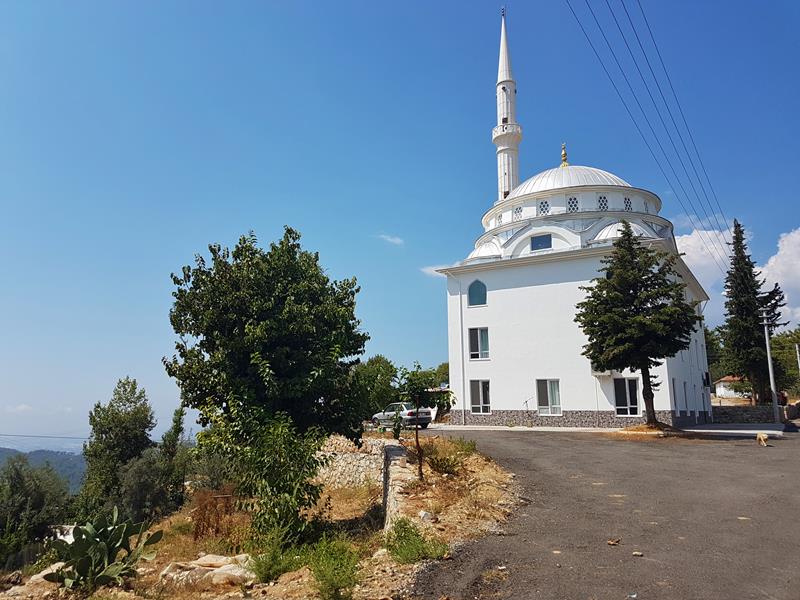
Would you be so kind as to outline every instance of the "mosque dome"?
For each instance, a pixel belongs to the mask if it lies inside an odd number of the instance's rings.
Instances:
[[[606,226],[595,236],[594,240],[613,240],[620,237],[623,227],[621,222],[616,222]],[[630,226],[635,236],[640,237],[652,238],[657,236],[650,232],[641,225],[631,221]]]
[[[618,176],[603,170],[586,166],[564,165],[546,170],[528,179],[512,190],[508,197],[512,198],[524,196],[531,194],[566,188],[585,186],[611,186],[632,188],[630,184]]]

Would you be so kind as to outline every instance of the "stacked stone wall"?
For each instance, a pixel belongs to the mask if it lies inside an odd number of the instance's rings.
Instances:
[[[330,436],[326,442],[319,454],[327,459],[327,463],[319,472],[316,481],[332,488],[353,487],[370,484],[380,484],[383,480],[384,456],[384,448],[389,440],[375,439],[364,439],[360,448],[350,441],[342,436]]]
[[[713,406],[713,414],[714,422],[723,424],[728,423],[774,423],[774,415],[772,405],[757,405],[755,406]]]

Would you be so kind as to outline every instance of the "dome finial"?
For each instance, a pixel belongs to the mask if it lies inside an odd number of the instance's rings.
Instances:
[[[567,156],[566,143],[562,143],[561,156],[561,167],[565,167],[569,166],[569,164],[567,160]]]

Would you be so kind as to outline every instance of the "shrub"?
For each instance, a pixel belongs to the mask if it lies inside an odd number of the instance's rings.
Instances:
[[[344,600],[352,597],[352,590],[358,581],[358,554],[354,547],[344,538],[323,536],[321,540],[311,549],[308,559],[310,569],[314,575],[317,589],[323,600]]]
[[[448,443],[452,444],[457,450],[461,454],[465,457],[476,453],[477,449],[477,443],[473,440],[468,440],[458,437],[460,438],[448,438]]]
[[[392,423],[392,434],[394,439],[399,440],[402,432],[403,426],[403,420],[400,413],[399,409],[395,411]]]
[[[448,474],[452,475],[456,474],[463,464],[463,459],[458,453],[443,451],[437,444],[428,444],[425,449],[424,455],[426,460],[431,468],[438,473],[443,474]]]
[[[79,589],[90,592],[102,585],[121,585],[126,577],[133,577],[137,575],[136,566],[139,560],[152,560],[155,556],[155,551],[146,549],[160,540],[164,532],[160,530],[147,535],[145,523],[134,524],[129,520],[119,523],[118,510],[115,506],[109,521],[103,514],[93,522],[73,528],[73,543],[68,543],[63,540],[55,540],[52,545],[65,561],[64,565],[54,572],[45,575],[45,580],[62,585],[68,589]],[[137,540],[131,545],[131,539],[135,534]]]
[[[304,514],[318,503],[323,486],[313,481],[325,459],[318,454],[325,439],[320,430],[312,428],[304,432],[298,431],[291,419],[285,414],[278,414],[257,432],[250,445],[239,449],[236,457],[241,476],[240,491],[244,496],[252,498],[253,519],[252,523],[254,536],[277,529],[287,531],[290,538],[286,542],[297,542],[307,531],[310,526]]]
[[[284,530],[275,529],[260,536],[257,542],[260,552],[254,555],[249,566],[260,583],[268,583],[275,580],[282,574],[299,568],[301,561],[300,550],[291,546],[286,546],[287,535]]]
[[[465,458],[470,455],[476,452],[476,445],[474,441],[455,438],[430,443],[426,445],[424,455],[430,467],[438,473],[454,475],[462,468]]]
[[[440,559],[444,557],[448,549],[447,544],[439,540],[426,538],[419,529],[407,518],[403,517],[397,520],[387,535],[385,541],[387,550],[399,563],[412,563],[427,559]]]

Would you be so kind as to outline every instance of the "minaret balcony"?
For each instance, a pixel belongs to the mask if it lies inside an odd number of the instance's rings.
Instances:
[[[522,137],[522,129],[520,125],[516,123],[508,123],[499,125],[493,128],[492,133],[492,140],[496,145],[498,141],[506,145],[516,141],[518,144]]]

